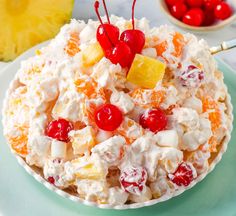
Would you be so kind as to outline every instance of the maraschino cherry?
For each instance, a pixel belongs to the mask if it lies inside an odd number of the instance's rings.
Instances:
[[[134,12],[136,1],[136,0],[133,1],[132,10],[132,23],[133,29],[125,30],[121,35],[120,40],[126,42],[124,43],[128,44],[134,54],[138,53],[142,53],[141,52],[145,44],[145,35],[142,31],[135,29]]]
[[[105,10],[108,22],[109,23],[103,23],[103,22],[99,13],[99,3],[97,0],[94,5],[96,13],[101,24],[99,26],[97,30],[97,34],[96,36],[98,41],[105,52],[113,48],[114,44],[118,43],[119,39],[119,28],[111,24],[110,21],[106,5],[105,0],[103,0],[103,3]]]
[[[123,116],[121,110],[120,112],[119,108],[114,105],[110,104],[104,104],[104,105],[97,109],[95,113],[95,121],[98,127],[103,130],[106,131],[113,131],[117,129],[119,127],[123,120]]]
[[[148,110],[148,112],[141,115],[140,118],[139,122],[141,126],[145,129],[148,129],[154,133],[156,133],[160,131],[165,130],[168,122],[167,123],[167,118],[164,112],[160,109],[151,109],[153,110]]]
[[[73,130],[73,126],[72,123],[66,120],[67,119],[60,119],[51,121],[47,126],[45,133],[47,136],[60,141],[67,142],[69,141],[69,139],[68,135],[71,130]]]
[[[118,63],[123,67],[130,67],[134,58],[134,54],[132,53],[131,49],[127,44],[122,41],[119,41],[119,29],[113,25],[110,24],[109,16],[106,7],[105,0],[103,0],[103,2],[105,9],[108,21],[108,23],[104,24],[101,18],[99,11],[99,1],[95,1],[94,7],[99,20],[102,24],[98,27],[97,34],[97,39],[103,49],[104,52],[106,57],[107,58],[114,64],[118,64]]]

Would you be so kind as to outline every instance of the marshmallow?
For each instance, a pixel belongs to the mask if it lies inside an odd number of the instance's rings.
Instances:
[[[163,130],[165,131],[161,131],[157,133],[154,137],[157,142],[158,145],[164,147],[170,147],[177,148],[178,146],[178,135],[176,131],[177,130]]]
[[[67,143],[56,140],[53,140],[51,144],[51,156],[54,158],[64,158],[66,157],[67,147]]]

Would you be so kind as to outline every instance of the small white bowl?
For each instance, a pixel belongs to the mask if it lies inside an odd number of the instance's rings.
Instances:
[[[177,26],[185,29],[188,30],[196,32],[206,32],[218,30],[228,25],[234,23],[232,22],[236,21],[236,8],[235,1],[233,0],[229,1],[229,2],[233,8],[233,15],[227,19],[222,21],[220,21],[210,26],[206,26],[198,27],[188,25],[177,19],[171,15],[165,0],[157,0],[161,9],[163,12],[171,22]]]

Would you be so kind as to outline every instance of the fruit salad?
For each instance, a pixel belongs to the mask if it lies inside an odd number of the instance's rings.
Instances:
[[[65,25],[57,36],[45,47],[37,51],[36,55],[23,62],[10,88],[4,110],[4,133],[13,151],[24,159],[29,166],[41,169],[43,178],[60,190],[72,191],[74,195],[90,202],[115,206],[133,203],[139,203],[167,196],[171,197],[176,193],[189,187],[210,170],[210,167],[221,148],[221,144],[229,132],[231,121],[227,101],[229,96],[223,81],[223,76],[217,69],[216,63],[209,50],[207,43],[203,40],[198,40],[193,34],[181,34],[170,26],[150,27],[147,18],[127,20],[113,15],[100,18],[99,3],[95,1],[95,8],[100,21],[90,20],[86,22],[73,19],[70,24]]]

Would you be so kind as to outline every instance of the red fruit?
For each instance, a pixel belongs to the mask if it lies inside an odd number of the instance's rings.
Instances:
[[[203,3],[204,8],[207,10],[214,10],[217,4],[219,4],[219,3],[223,1],[221,0],[204,0]]]
[[[106,50],[108,51],[105,53],[107,58],[114,64],[118,64],[119,63],[123,68],[128,67],[130,67],[134,58],[134,55],[130,48],[125,42],[121,41],[119,41],[116,45],[115,47],[110,50]]]
[[[114,45],[114,44],[118,43],[119,39],[119,28],[111,24],[105,23],[100,25],[97,30],[97,36],[96,34],[97,39],[104,51],[105,52],[107,51],[105,50],[111,49]]]
[[[222,2],[216,5],[214,13],[215,13],[215,17],[221,20],[224,20],[230,17],[232,13],[232,9],[229,4],[225,2]]]
[[[142,167],[126,167],[121,174],[120,178],[120,182],[121,186],[126,192],[136,195],[138,195],[143,191],[145,184],[147,180],[147,171]]]
[[[178,2],[172,6],[170,12],[171,10],[171,13],[175,18],[180,19],[182,18],[187,11],[187,7],[184,3],[180,2]]]
[[[177,3],[180,2],[184,3],[185,0],[165,0],[165,1],[168,6],[172,6]]]
[[[69,141],[68,134],[72,129],[73,131],[73,124],[68,121],[64,119],[57,119],[59,120],[54,120],[52,121],[48,124],[45,132],[47,136],[58,140],[61,141],[67,142]]]
[[[151,109],[153,110],[149,110],[148,113],[145,113],[140,116],[140,118],[139,122],[142,127],[146,129],[148,129],[153,132],[156,133],[165,129],[167,125],[167,118],[164,112],[160,109]]]
[[[191,88],[195,88],[199,86],[204,79],[204,72],[200,69],[193,65],[190,65],[180,74],[179,78],[182,85],[182,86]]]
[[[205,10],[204,13],[204,21],[202,25],[204,26],[208,26],[212,25],[215,21],[215,19],[214,10]]]
[[[203,0],[186,0],[187,3],[190,8],[201,7],[203,4]]]
[[[193,171],[191,166],[189,164],[183,163],[182,164],[181,163],[177,169],[174,174],[169,174],[168,177],[172,182],[179,186],[185,186],[185,187],[189,185],[194,179]]]
[[[48,177],[48,182],[52,184],[55,184],[55,179],[52,177]]]
[[[141,53],[142,50],[145,44],[145,34],[141,31],[136,29],[132,29],[130,30],[125,30],[121,35],[120,40],[125,42],[131,49],[132,52],[136,54],[137,53]]]
[[[103,130],[108,131],[113,131],[117,129],[119,127],[123,120],[123,116],[121,110],[120,112],[119,108],[111,104],[106,104],[102,106],[95,112],[95,121],[98,127]]]
[[[183,20],[184,23],[192,26],[201,26],[201,25],[203,22],[204,18],[204,14],[202,10],[203,9],[197,8],[193,8],[195,9],[191,9],[184,15]]]

